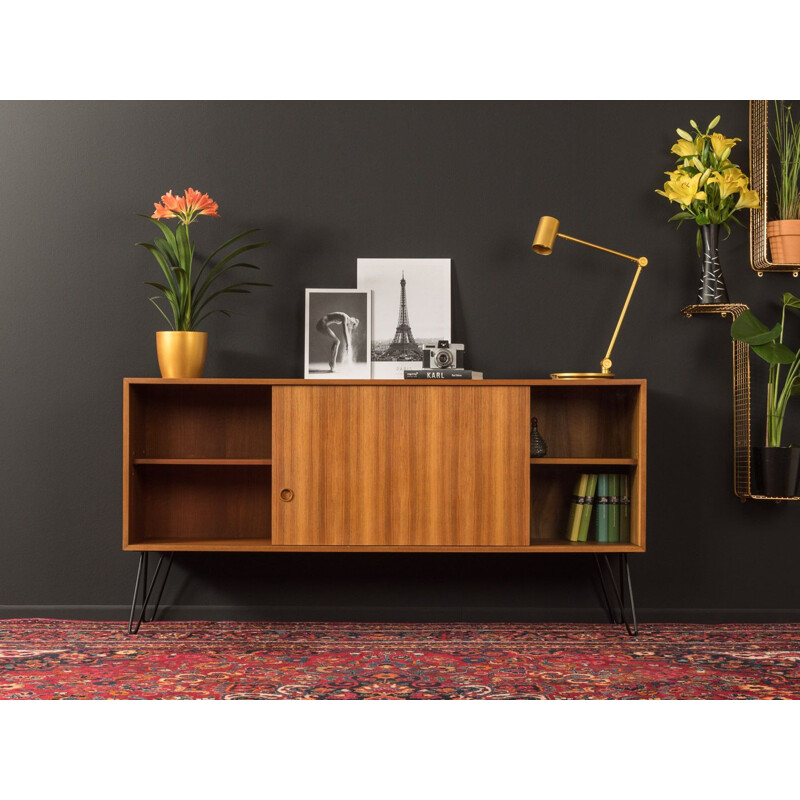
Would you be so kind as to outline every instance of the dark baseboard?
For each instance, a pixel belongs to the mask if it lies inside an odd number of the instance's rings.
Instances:
[[[184,606],[162,607],[157,618],[162,620],[317,621],[390,622],[577,622],[595,623],[608,621],[603,611],[596,608],[545,608],[455,607],[256,606]],[[800,609],[735,609],[641,608],[636,610],[640,622],[715,623],[735,623],[800,622]],[[129,619],[130,607],[118,605],[0,605],[0,618],[45,618],[101,621]]]

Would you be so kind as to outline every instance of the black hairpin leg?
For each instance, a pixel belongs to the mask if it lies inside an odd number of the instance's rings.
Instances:
[[[600,586],[602,592],[604,603],[609,619],[612,624],[620,624],[613,609],[608,595],[600,561],[600,557],[596,554],[594,554],[594,559],[598,574]]]
[[[607,554],[602,555],[611,585],[619,610],[619,621],[613,610],[606,587],[606,583],[599,556],[595,554],[595,561],[597,568],[604,599],[612,624],[624,624],[629,635],[634,636],[638,635],[638,624],[627,553],[621,553],[620,558],[620,568],[619,587],[615,579],[613,571]],[[628,598],[630,602],[630,620],[626,616],[626,604],[625,600],[626,588]]]
[[[161,553],[149,587],[147,582],[148,562],[148,552],[143,551],[140,556],[129,621],[128,634],[137,634],[143,621],[150,622],[155,618],[173,561],[174,553]],[[168,555],[167,566],[157,594],[156,599],[149,618],[147,616],[147,607],[156,584],[163,562]],[[137,597],[141,593],[141,607],[139,615],[134,626],[134,618],[136,614]]]

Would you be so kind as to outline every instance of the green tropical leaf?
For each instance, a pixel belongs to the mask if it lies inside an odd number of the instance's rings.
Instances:
[[[765,344],[751,345],[751,349],[766,362],[773,365],[778,364],[790,364],[794,362],[796,354],[786,346],[778,342],[770,342]]]
[[[678,220],[682,220],[693,219],[694,215],[687,211],[682,211],[669,218],[669,222]]]
[[[792,385],[791,391],[791,395],[800,395],[800,375],[794,381]]]
[[[797,297],[788,292],[785,292],[782,297],[782,302],[784,306],[791,308],[796,311],[800,312],[800,298]]]
[[[750,310],[746,310],[731,324],[731,337],[735,340],[744,342],[752,346],[766,344],[779,338],[781,333],[781,325],[777,324],[771,329],[767,328]]]

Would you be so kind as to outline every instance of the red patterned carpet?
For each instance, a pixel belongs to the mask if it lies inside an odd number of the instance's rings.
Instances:
[[[642,626],[639,638],[629,638],[621,628],[598,624],[468,624],[157,622],[144,625],[138,636],[127,636],[122,623],[26,619],[0,621],[0,699],[214,698],[227,699],[761,699],[800,699],[800,624],[739,625],[652,624]]]

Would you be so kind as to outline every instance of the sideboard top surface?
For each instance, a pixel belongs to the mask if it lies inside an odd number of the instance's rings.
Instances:
[[[422,385],[451,386],[555,386],[559,387],[582,386],[646,386],[646,379],[590,379],[568,380],[540,379],[492,379],[470,380],[444,380],[422,379],[414,380],[398,379],[394,380],[372,379],[357,380],[339,379],[316,379],[250,378],[210,378],[188,379],[136,378],[124,378],[124,384],[183,385],[296,385],[320,386],[333,385],[375,386],[392,385],[415,386]]]

